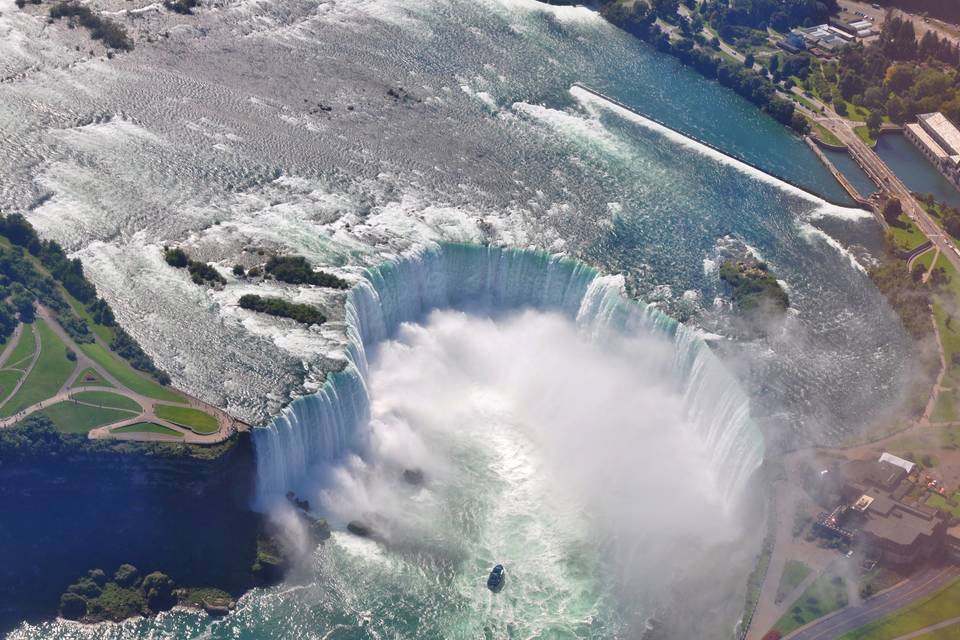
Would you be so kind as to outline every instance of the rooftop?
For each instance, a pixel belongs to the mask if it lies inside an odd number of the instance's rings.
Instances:
[[[872,460],[855,460],[847,463],[843,469],[843,475],[847,483],[857,485],[863,489],[876,488],[891,491],[895,489],[907,474],[906,470],[901,467],[886,461]]]
[[[879,459],[880,462],[887,462],[904,469],[910,474],[916,466],[915,463],[887,452],[884,452]]]
[[[945,159],[949,157],[947,153],[919,124],[912,123],[905,126],[938,160]]]
[[[922,127],[936,139],[947,153],[944,155],[955,155],[960,154],[960,130],[942,114],[937,112],[935,113],[921,114],[917,116],[918,120]]]

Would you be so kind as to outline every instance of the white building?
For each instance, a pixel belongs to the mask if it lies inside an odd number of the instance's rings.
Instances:
[[[960,130],[940,113],[919,114],[916,123],[906,125],[904,130],[906,136],[927,158],[946,177],[960,188]]]
[[[889,453],[884,452],[879,459],[879,462],[886,462],[888,463],[904,469],[909,474],[913,472],[916,467],[914,463]]]

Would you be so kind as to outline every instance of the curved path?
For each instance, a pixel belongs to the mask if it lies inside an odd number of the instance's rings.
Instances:
[[[194,444],[214,444],[224,441],[244,425],[216,407],[178,391],[184,398],[184,402],[160,401],[138,393],[130,389],[84,353],[45,307],[38,305],[37,316],[43,319],[51,329],[76,355],[75,369],[55,395],[34,404],[5,419],[0,419],[0,429],[11,427],[23,419],[53,405],[73,400],[79,404],[101,408],[117,408],[78,401],[72,398],[73,394],[85,391],[99,391],[113,393],[131,399],[141,407],[142,411],[136,415],[130,410],[131,418],[115,422],[90,430],[88,437],[92,439],[112,439],[145,441],[182,442]],[[159,404],[194,408],[217,418],[218,430],[210,434],[198,434],[186,427],[157,416],[155,407]],[[118,434],[112,433],[113,429],[143,422],[154,423],[176,431],[180,436],[159,433],[133,432]],[[39,334],[34,331],[35,350],[29,365],[13,390],[0,404],[14,395],[26,380],[40,356],[42,345]],[[114,386],[74,385],[81,374],[91,368],[108,383]],[[3,352],[5,356],[12,347],[8,345]]]

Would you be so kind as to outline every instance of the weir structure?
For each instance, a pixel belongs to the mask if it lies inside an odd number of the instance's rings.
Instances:
[[[363,457],[367,441],[370,399],[368,391],[368,354],[381,342],[390,338],[402,323],[422,320],[431,310],[452,308],[487,315],[528,308],[560,313],[575,323],[591,339],[602,340],[613,332],[629,335],[655,335],[673,344],[673,370],[669,373],[683,406],[687,422],[711,453],[710,463],[720,491],[732,504],[763,459],[764,447],[761,435],[751,419],[749,401],[738,382],[697,333],[652,307],[626,298],[622,276],[603,276],[580,262],[533,251],[464,244],[441,244],[428,247],[367,270],[364,279],[350,291],[347,304],[348,361],[343,370],[329,375],[321,391],[292,401],[271,423],[253,430],[257,464],[257,508],[264,509],[291,490],[303,496],[316,486],[323,469],[349,452]]]
[[[693,141],[729,159],[765,174],[801,191],[835,206],[849,207],[851,203],[838,202],[805,186],[799,184],[788,178],[780,176],[745,159],[735,155],[695,136],[677,129],[648,114],[642,112],[621,102],[614,98],[593,89],[579,82],[575,82],[572,86],[580,89],[592,95],[653,123],[676,134]],[[840,181],[841,186],[846,189],[858,207],[870,209],[869,205],[848,182]]]

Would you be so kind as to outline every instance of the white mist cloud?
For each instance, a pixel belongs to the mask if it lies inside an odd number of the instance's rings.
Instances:
[[[493,320],[444,310],[432,314],[424,325],[403,325],[395,339],[382,344],[371,365],[370,388],[372,398],[370,451],[335,470],[319,500],[335,521],[361,519],[371,524],[388,546],[440,554],[483,564],[502,561],[528,575],[534,585],[547,574],[564,575],[562,556],[572,548],[589,548],[604,568],[600,581],[646,615],[667,600],[683,605],[676,590],[699,589],[697,606],[713,610],[731,598],[740,605],[743,582],[742,568],[729,565],[742,532],[711,471],[708,452],[687,422],[676,383],[672,342],[652,336],[592,340],[565,317],[532,311]],[[409,486],[402,479],[403,469],[423,469],[424,487]],[[712,589],[699,584],[705,567],[710,567]]]

